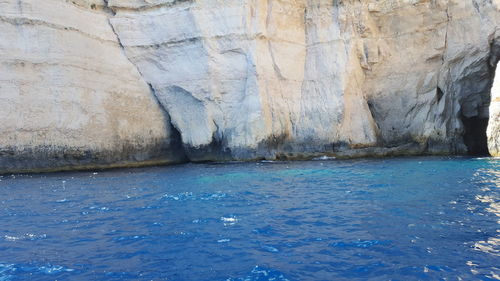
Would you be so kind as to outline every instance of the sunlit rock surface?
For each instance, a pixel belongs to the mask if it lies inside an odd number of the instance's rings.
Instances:
[[[467,132],[462,120],[470,118],[487,118],[493,68],[489,61],[494,54],[490,48],[497,37],[499,12],[496,3],[473,1],[225,1],[206,0],[202,1],[155,1],[149,4],[141,1],[110,1],[109,5],[117,14],[110,20],[130,59],[138,68],[172,118],[172,123],[181,133],[183,142],[192,159],[227,157],[240,159],[321,153],[345,154],[426,153],[467,153],[463,138]],[[200,149],[203,153],[189,153]]]
[[[490,120],[487,132],[488,136],[488,146],[490,154],[494,156],[500,157],[500,71],[498,71],[495,77],[493,87],[491,93],[490,115]]]
[[[177,161],[181,159],[171,151],[173,136],[168,117],[159,105],[134,65],[125,56],[108,21],[109,14],[102,10],[103,4],[82,1],[69,2],[56,0],[32,1],[0,0],[0,171],[13,170],[59,168],[68,168],[73,166],[123,164],[150,161]]]
[[[77,157],[65,151],[86,151],[93,157],[85,163],[159,159],[178,162],[185,154],[189,160],[243,160],[261,158],[300,158],[320,155],[347,156],[438,153],[466,153],[481,144],[471,129],[488,122],[491,84],[496,63],[500,55],[500,1],[460,0],[392,0],[385,1],[277,0],[189,0],[29,1],[0,0],[0,29],[5,39],[0,40],[0,102],[4,104],[1,141],[3,164],[20,158],[19,165],[43,149],[58,163],[63,160],[81,166]],[[499,137],[493,117],[490,121],[490,151]]]

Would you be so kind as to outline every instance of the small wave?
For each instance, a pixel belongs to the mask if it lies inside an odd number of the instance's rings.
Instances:
[[[500,238],[496,237],[491,237],[486,240],[482,241],[479,241],[474,244],[474,249],[482,252],[490,254],[496,256],[500,256]]]
[[[45,239],[47,237],[46,234],[38,235],[30,233],[27,233],[22,235],[16,236],[4,235],[4,240],[13,242],[18,241],[28,240],[32,241],[41,239]]]
[[[193,193],[191,192],[182,192],[184,193],[172,194],[164,194],[162,197],[163,199],[177,201],[183,201],[188,200],[193,198]]]
[[[49,265],[50,266],[42,266],[38,268],[39,271],[46,274],[53,274],[63,272],[70,272],[74,271],[74,269],[68,268],[66,268],[62,266],[57,265],[53,266]]]
[[[217,219],[215,218],[208,218],[202,219],[204,218],[198,218],[200,219],[195,219],[191,221],[191,223],[196,224],[202,224],[206,223],[210,221],[217,221]]]
[[[229,278],[225,280],[228,281],[250,281],[267,280],[284,281],[288,281],[290,280],[286,278],[283,273],[277,270],[267,268],[259,266],[255,266],[255,267],[250,273],[250,274],[245,277],[241,278]]]
[[[378,245],[385,245],[390,244],[391,241],[387,240],[383,241],[377,240],[357,240],[359,241],[349,242],[337,242],[330,244],[331,247],[342,248],[367,248]]]
[[[102,207],[98,206],[92,206],[87,209],[92,210],[105,211],[109,211],[110,210],[109,207],[103,206]]]
[[[489,156],[491,157],[474,157],[473,160],[496,160],[500,159],[500,157],[493,157]]]
[[[4,281],[5,280],[10,280],[14,278],[15,273],[20,272],[24,272],[32,274],[41,273],[41,274],[52,275],[60,273],[69,272],[74,272],[75,269],[70,268],[59,265],[46,264],[42,265],[30,264],[16,264],[0,263],[0,280]]]
[[[200,198],[200,200],[208,201],[209,200],[218,200],[224,198],[228,197],[227,196],[225,193],[219,192],[215,192],[217,193],[213,193],[203,194]]]
[[[206,201],[215,200],[219,200],[227,197],[227,194],[220,191],[213,193],[204,193],[197,196],[191,192],[186,192],[175,194],[165,194],[160,198],[172,201],[183,201],[192,200],[194,201],[199,200]]]
[[[279,252],[280,251],[276,248],[272,246],[265,245],[261,247],[263,248],[262,249],[268,252],[275,253]]]
[[[276,235],[276,233],[274,229],[269,225],[259,228],[256,228],[252,230],[252,232],[260,235],[271,236]]]
[[[148,237],[144,235],[133,235],[131,236],[123,236],[112,239],[115,241],[131,241],[142,240]]]
[[[0,281],[7,281],[11,280],[14,276],[12,275],[9,274],[12,273],[16,270],[16,269],[14,264],[6,264],[0,263]]]

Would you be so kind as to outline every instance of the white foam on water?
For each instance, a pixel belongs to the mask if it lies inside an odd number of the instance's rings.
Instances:
[[[42,266],[38,268],[39,270],[40,271],[47,274],[53,274],[63,272],[70,272],[74,271],[74,269],[68,268],[62,267],[64,266],[55,265],[53,266]]]
[[[265,268],[259,266],[255,266],[250,273],[250,274],[244,277],[236,278],[227,278],[226,281],[245,281],[260,280],[281,281],[290,281],[282,273],[276,270]]]
[[[238,220],[236,218],[232,217],[221,217],[221,220],[224,222],[237,222]]]
[[[193,193],[191,192],[182,192],[184,193],[172,194],[163,194],[161,198],[169,200],[178,201],[182,201],[190,199],[194,199]]]
[[[337,157],[328,156],[324,155],[322,156],[313,158],[312,160],[317,161],[324,161],[335,160],[336,158]]]
[[[28,240],[32,241],[42,239],[44,239],[48,236],[45,234],[39,235],[31,233],[27,233],[22,235],[16,236],[4,235],[4,240],[7,241],[13,242],[18,241],[24,241]]]
[[[92,206],[90,207],[89,208],[89,209],[94,210],[109,211],[109,207],[104,206],[102,207],[96,206]]]
[[[262,248],[267,251],[269,252],[276,253],[280,251],[276,248],[271,246],[263,246]]]
[[[65,266],[47,264],[45,265],[39,266],[28,264],[4,264],[0,263],[0,274],[3,274],[0,277],[0,281],[5,281],[10,280],[16,276],[8,275],[17,271],[28,272],[37,272],[50,275],[65,272],[71,272],[75,271],[75,269],[64,267]]]
[[[5,235],[4,238],[4,240],[9,241],[16,241],[21,239],[20,237]]]
[[[232,216],[230,217],[221,217],[220,219],[224,224],[224,226],[230,226],[235,224],[239,221],[236,217]]]

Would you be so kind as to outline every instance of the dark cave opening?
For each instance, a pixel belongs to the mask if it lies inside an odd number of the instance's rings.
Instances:
[[[489,118],[482,118],[478,116],[469,118],[463,117],[462,121],[464,125],[464,129],[465,131],[463,137],[465,145],[467,146],[468,154],[474,156],[489,156],[487,137],[486,133],[488,124]]]
[[[463,114],[461,119],[464,126],[464,130],[463,139],[469,155],[476,156],[489,156],[487,130],[489,120],[488,113],[486,114],[479,112],[478,116],[471,117],[467,118]],[[491,98],[491,92],[494,80],[496,76],[497,65],[500,60],[500,40],[496,39],[491,42],[490,56],[487,64],[489,77],[487,78],[489,82],[487,86],[486,92],[488,93],[487,104],[483,104],[483,106],[489,106]]]
[[[436,92],[437,100],[439,103],[444,95],[444,92],[442,91],[440,87],[437,87]]]

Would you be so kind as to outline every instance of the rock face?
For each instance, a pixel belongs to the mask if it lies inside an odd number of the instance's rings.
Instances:
[[[4,39],[0,39],[0,102],[3,106],[0,141],[0,170],[15,164],[17,168],[26,167],[26,159],[36,159],[29,168],[67,165],[98,164],[150,160],[170,161],[237,160],[268,158],[299,158],[325,154],[340,156],[441,153],[483,153],[486,148],[486,127],[489,116],[490,92],[496,63],[500,57],[500,0],[241,0],[68,0],[0,0],[0,30]],[[494,154],[499,135],[497,110],[492,102],[489,139],[490,149]]]
[[[491,93],[491,102],[489,110],[490,110],[490,120],[487,132],[488,140],[488,145],[489,151],[492,156],[500,157],[500,73],[497,72],[494,80],[494,84]]]
[[[175,155],[175,133],[171,129],[168,116],[159,105],[134,65],[125,56],[109,23],[109,15],[93,3],[74,3],[56,0],[32,1],[0,0],[0,120],[0,171],[43,169],[123,164],[147,161],[178,161],[183,157]]]

